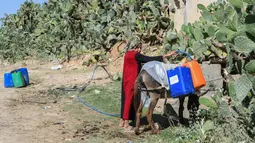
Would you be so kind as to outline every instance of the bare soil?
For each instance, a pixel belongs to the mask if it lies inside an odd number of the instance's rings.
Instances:
[[[51,90],[61,86],[72,87],[76,85],[83,85],[88,81],[92,73],[93,67],[85,67],[81,66],[77,67],[65,66],[59,70],[50,70],[53,63],[32,62],[25,64],[18,64],[5,66],[1,66],[0,75],[4,75],[4,73],[19,67],[28,67],[31,85],[23,88],[4,88],[3,84],[4,82],[3,76],[0,77],[0,134],[0,142],[7,143],[31,143],[42,142],[46,143],[67,142],[84,142],[88,141],[99,142],[126,142],[131,139],[131,135],[128,135],[122,132],[117,123],[118,119],[106,120],[109,117],[99,117],[98,113],[87,108],[82,105],[71,95],[67,98],[63,98],[59,95],[49,94]],[[102,85],[107,83],[111,80],[107,78],[107,74],[100,69],[98,69],[95,75],[95,79],[101,79],[99,83]],[[73,114],[74,111],[76,112],[80,112],[80,114]],[[71,110],[79,108],[80,110]],[[98,139],[95,141],[92,139]],[[96,80],[94,83],[97,84]]]
[[[52,70],[51,67],[60,63],[61,62],[54,62],[48,63],[40,61],[26,61],[22,63],[18,63],[13,65],[4,64],[0,65],[0,94],[0,143],[42,143],[54,143],[89,142],[93,142],[126,143],[130,141],[141,141],[147,138],[150,132],[137,136],[131,133],[126,133],[118,126],[119,118],[104,116],[84,106],[74,97],[75,93],[66,95],[50,93],[55,89],[59,87],[71,87],[84,85],[88,82],[92,75],[93,67],[82,66],[82,59],[74,59],[69,63],[62,63],[63,68],[59,70]],[[31,85],[23,88],[4,88],[4,81],[3,76],[5,72],[9,72],[20,67],[26,67],[29,72],[30,81]],[[119,52],[124,49],[122,44],[121,47],[116,46],[111,53],[112,61],[106,68],[112,75],[122,72],[123,63],[123,59]],[[102,86],[106,85],[111,81],[106,73],[100,68],[96,71],[93,83],[92,84],[102,85]],[[156,111],[162,112],[162,106],[157,106]],[[176,100],[169,100],[169,102],[175,104]],[[150,52],[155,51],[152,49],[146,49]],[[163,100],[158,103],[163,105]],[[155,53],[152,55],[157,55],[160,53]]]

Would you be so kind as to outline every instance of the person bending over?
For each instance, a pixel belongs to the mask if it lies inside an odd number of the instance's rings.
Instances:
[[[121,118],[119,126],[124,128],[125,133],[126,132],[133,132],[133,127],[129,125],[129,120],[130,120],[134,121],[136,115],[135,110],[132,103],[133,99],[134,91],[134,87],[135,81],[141,69],[143,63],[145,63],[151,61],[156,61],[163,62],[164,58],[169,57],[176,54],[176,52],[172,51],[164,55],[151,57],[141,54],[142,47],[142,43],[139,42],[139,43],[134,46],[135,48],[127,51],[124,56],[123,76],[122,81],[121,105]]]

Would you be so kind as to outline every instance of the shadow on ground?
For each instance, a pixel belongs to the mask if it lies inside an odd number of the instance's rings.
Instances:
[[[170,104],[166,104],[165,108],[164,113],[163,115],[159,114],[153,114],[152,118],[155,123],[158,123],[161,129],[162,130],[166,129],[170,127],[182,125],[188,127],[189,125],[189,119],[185,118],[182,119],[184,120],[179,120],[178,114],[176,113]],[[140,119],[140,125],[143,126],[148,126],[148,130],[147,127],[145,131],[149,131],[150,129],[148,121],[146,116],[145,116]],[[131,126],[135,126],[135,122],[131,122],[130,124]]]

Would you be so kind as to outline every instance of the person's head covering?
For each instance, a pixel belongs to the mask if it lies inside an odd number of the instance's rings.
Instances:
[[[142,42],[137,38],[132,39],[134,40],[128,41],[127,42],[126,47],[126,51],[137,48],[138,47],[142,47]]]

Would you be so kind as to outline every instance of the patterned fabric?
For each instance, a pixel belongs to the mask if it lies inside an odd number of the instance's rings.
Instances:
[[[168,82],[167,71],[174,68],[178,66],[177,64],[167,64],[160,62],[156,61],[153,61],[149,62],[145,64],[144,65],[141,70],[141,71],[144,70],[148,72],[156,81],[168,90],[169,90],[169,86]]]

